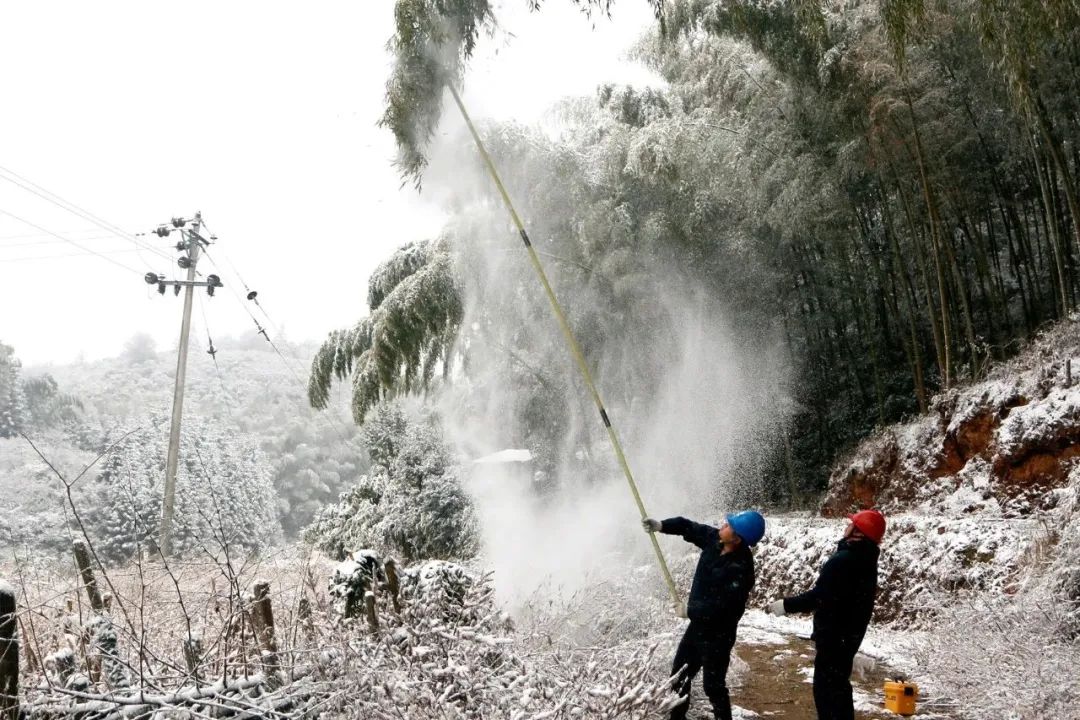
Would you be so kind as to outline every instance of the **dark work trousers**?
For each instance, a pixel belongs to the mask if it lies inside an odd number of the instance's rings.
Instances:
[[[685,670],[675,687],[678,694],[687,698],[685,702],[673,709],[670,716],[674,720],[684,720],[687,714],[692,680],[699,670],[703,670],[703,685],[705,693],[712,705],[714,717],[719,720],[732,720],[732,714],[726,678],[730,654],[735,642],[734,632],[720,630],[708,624],[691,621],[677,649],[672,667],[673,675],[685,666]]]
[[[860,644],[847,641],[830,639],[823,641],[819,638],[816,642],[816,654],[814,667],[813,694],[819,720],[854,720],[852,689],[850,681],[854,657]]]

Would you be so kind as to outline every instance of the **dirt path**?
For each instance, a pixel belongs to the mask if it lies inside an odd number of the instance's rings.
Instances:
[[[740,640],[734,652],[742,662],[734,661],[728,678],[733,706],[742,709],[742,713],[736,710],[735,718],[761,717],[788,720],[817,720],[813,704],[811,679],[813,671],[814,649],[811,641],[799,637],[768,632],[745,632],[740,629]],[[857,660],[853,683],[857,720],[900,720],[900,716],[884,710],[882,686],[885,680],[893,675],[888,667],[864,658]],[[692,707],[689,717],[693,720],[712,720],[708,703],[702,692],[699,677],[694,684]],[[956,720],[956,716],[932,711],[924,707],[914,717],[920,720]]]

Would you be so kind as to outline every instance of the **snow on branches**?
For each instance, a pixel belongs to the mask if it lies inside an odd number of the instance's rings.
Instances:
[[[319,410],[327,407],[332,382],[343,380],[351,374],[353,382],[353,418],[362,425],[368,413],[377,403],[398,393],[416,392],[428,387],[437,369],[447,370],[450,359],[450,351],[462,319],[462,296],[447,241],[408,243],[376,269],[369,282],[369,315],[351,329],[334,331],[319,349],[312,363],[308,394],[311,405]]]
[[[64,604],[78,593],[78,578],[52,575],[46,568],[20,566],[18,571],[29,607],[18,608],[30,631],[28,645],[37,653],[60,647],[50,661],[47,681],[40,667],[24,667],[24,710],[29,719],[80,715],[105,720],[127,716],[295,718],[320,715],[350,718],[551,718],[653,718],[676,703],[665,671],[657,671],[654,646],[638,642],[631,647],[551,646],[551,637],[528,629],[519,632],[494,602],[490,577],[453,563],[435,561],[400,570],[400,607],[390,606],[387,583],[376,579],[367,586],[379,619],[375,625],[341,616],[319,587],[333,569],[317,559],[281,555],[257,567],[236,569],[226,564],[172,568],[159,564],[112,570],[110,582],[129,608],[135,598],[142,602],[140,613],[114,617],[117,661],[130,667],[131,688],[115,684],[107,673],[82,673],[93,653],[82,640],[84,623],[74,605]],[[249,596],[243,589],[260,584],[277,620],[272,673]],[[59,663],[78,679],[76,689],[54,672]],[[272,573],[275,578],[269,593],[254,577]],[[362,557],[378,566],[383,559],[370,553]]]
[[[448,450],[437,428],[425,423],[409,422],[397,405],[383,405],[362,430],[373,464],[371,472],[341,496],[339,503],[320,512],[306,533],[306,538],[331,555],[341,557],[349,550],[369,547],[396,554],[408,561],[424,558],[470,558],[477,550],[477,529],[472,504],[459,481]]]
[[[180,554],[216,554],[226,547],[251,551],[267,547],[280,536],[270,465],[252,440],[202,417],[186,417],[181,436],[180,463],[177,473],[176,518],[174,546]],[[155,416],[151,422],[125,437],[110,456],[86,496],[89,529],[104,560],[118,562],[132,558],[149,538],[158,532],[166,458],[167,417],[163,414]]]

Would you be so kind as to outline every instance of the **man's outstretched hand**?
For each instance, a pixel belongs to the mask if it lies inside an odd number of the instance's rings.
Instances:
[[[660,532],[662,528],[662,522],[651,518],[646,518],[642,520],[642,526],[645,531],[651,533]]]
[[[780,616],[787,615],[783,599],[778,599],[768,604],[765,611],[769,614]]]

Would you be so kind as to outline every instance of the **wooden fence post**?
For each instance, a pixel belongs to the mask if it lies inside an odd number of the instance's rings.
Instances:
[[[97,586],[88,548],[83,540],[74,540],[73,545],[74,555],[92,608],[95,613],[104,612],[105,606]]]
[[[252,626],[257,639],[263,650],[263,663],[269,675],[276,673],[278,669],[278,651],[276,643],[274,619],[269,592],[269,583],[264,580],[255,581],[251,611]]]
[[[392,557],[384,562],[384,569],[387,582],[387,587],[390,592],[393,606],[396,613],[400,613],[401,608],[399,596],[400,590],[400,584],[395,562]]]
[[[376,612],[375,599],[375,594],[371,591],[366,591],[364,597],[364,602],[367,620],[369,627],[372,631],[377,631],[379,627],[379,620]]]
[[[188,671],[193,677],[198,688],[200,681],[198,669],[202,660],[203,648],[201,637],[193,637],[182,642],[182,649],[185,661]]]
[[[34,650],[34,645],[25,626],[20,619],[19,626],[21,631],[23,644],[25,649],[27,662],[27,669],[31,672],[38,672],[41,668],[40,660]]]
[[[19,643],[17,635],[16,597],[14,588],[0,579],[0,720],[18,720],[20,715],[18,686],[19,678]]]

